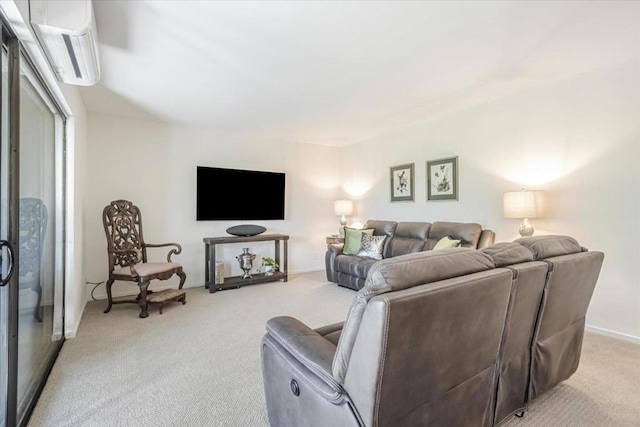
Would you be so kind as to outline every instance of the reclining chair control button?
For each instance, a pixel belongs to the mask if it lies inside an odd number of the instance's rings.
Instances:
[[[299,386],[296,380],[294,379],[292,379],[290,385],[292,393],[296,396],[299,396],[300,392]]]

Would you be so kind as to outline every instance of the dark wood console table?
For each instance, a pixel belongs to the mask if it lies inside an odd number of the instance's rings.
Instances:
[[[210,293],[231,288],[238,288],[242,286],[281,280],[287,283],[288,277],[288,244],[289,236],[280,234],[265,234],[254,236],[233,236],[202,238],[205,245],[205,287],[208,288]],[[263,273],[253,273],[251,278],[243,279],[242,276],[224,277],[224,283],[218,284],[214,283],[215,274],[216,254],[215,248],[217,244],[254,242],[261,242],[263,241],[274,241],[275,254],[274,259],[280,266],[280,271],[276,271],[271,275],[266,275]],[[281,259],[281,251],[280,242],[283,241],[283,251]]]

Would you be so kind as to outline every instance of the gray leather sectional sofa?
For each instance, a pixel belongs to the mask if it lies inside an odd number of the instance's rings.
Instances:
[[[604,258],[602,252],[588,252],[572,238],[564,236],[542,236],[522,239],[477,250],[455,248],[415,253],[382,260],[371,267],[364,288],[358,292],[344,323],[312,329],[290,316],[270,319],[262,343],[262,363],[268,415],[273,426],[495,426],[524,409],[532,400],[568,378],[576,371],[580,357],[586,313]]]
[[[495,235],[493,231],[487,229],[483,230],[481,225],[474,223],[440,222],[404,222],[369,220],[364,224],[363,229],[374,229],[373,236],[386,235],[383,251],[383,259],[424,251],[431,250],[440,239],[447,236],[462,241],[460,246],[475,249],[486,247],[494,243]],[[353,255],[346,255],[342,253],[343,244],[330,244],[326,253],[325,260],[327,279],[342,286],[357,290],[363,287],[370,268],[379,260]]]

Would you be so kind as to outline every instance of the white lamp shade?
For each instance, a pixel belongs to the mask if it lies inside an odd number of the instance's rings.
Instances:
[[[544,216],[544,210],[545,206],[544,199],[544,193],[540,191],[534,191],[520,190],[522,191],[508,192],[504,193],[503,198],[503,210],[505,218],[540,218]]]
[[[347,215],[352,215],[353,211],[353,202],[350,200],[338,200],[334,202],[334,211],[335,215],[340,215],[338,216]]]

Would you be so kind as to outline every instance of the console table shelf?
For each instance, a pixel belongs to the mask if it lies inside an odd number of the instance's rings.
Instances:
[[[288,244],[289,236],[280,234],[265,234],[254,236],[231,236],[203,238],[205,246],[205,288],[208,288],[210,293],[220,290],[238,288],[242,286],[281,280],[285,282],[288,280]],[[251,278],[242,278],[242,276],[224,277],[224,283],[214,284],[215,273],[216,255],[215,249],[217,244],[254,242],[261,242],[263,241],[274,241],[274,248],[275,252],[274,259],[280,266],[280,271],[275,272],[271,275],[267,275],[263,273],[253,273]],[[280,242],[283,241],[283,249],[281,254]]]

